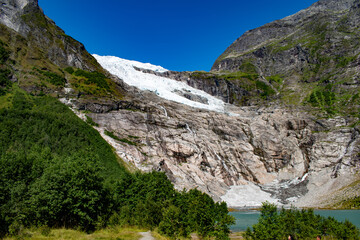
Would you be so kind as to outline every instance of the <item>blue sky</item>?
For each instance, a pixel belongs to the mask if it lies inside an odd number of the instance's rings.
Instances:
[[[50,18],[69,35],[83,43],[89,52],[101,55],[112,55],[127,59],[160,65],[168,69],[179,71],[209,70],[216,59],[228,46],[246,31],[295,13],[313,4],[317,0],[168,0],[95,0],[39,0],[39,5]]]

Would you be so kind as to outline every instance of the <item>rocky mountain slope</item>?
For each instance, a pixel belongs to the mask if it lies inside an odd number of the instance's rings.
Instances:
[[[9,79],[17,84],[22,88],[35,95],[44,94],[50,94],[54,96],[60,96],[71,89],[74,96],[81,95],[86,98],[102,97],[104,101],[121,97],[124,93],[121,87],[110,80],[111,77],[86,50],[83,44],[80,43],[69,36],[50,19],[44,15],[38,4],[38,0],[2,0],[0,10],[0,41],[2,48],[2,52],[8,61],[4,62],[2,68],[6,68],[10,70]],[[86,71],[73,74],[65,70],[69,67]],[[97,73],[92,75],[102,78],[97,81],[90,77],[89,72]]]
[[[87,114],[99,125],[98,129],[123,159],[144,171],[156,170],[165,171],[177,188],[197,188],[208,193],[215,199],[223,199],[233,206],[259,206],[263,200],[281,204],[300,203],[299,199],[307,206],[311,205],[314,193],[327,193],[352,183],[357,177],[359,145],[359,128],[351,127],[345,118],[319,119],[297,109],[289,109],[273,106],[236,107],[231,105],[226,105],[226,112],[210,111],[192,107],[158,98],[156,92],[134,92],[135,100],[129,109],[125,108],[110,112]],[[138,79],[146,79],[147,73],[143,73],[144,77]],[[102,66],[108,66],[101,61]],[[131,73],[124,73],[125,77]]]
[[[360,75],[358,67],[360,60],[359,34],[360,2],[355,0],[343,0],[339,1],[321,0],[308,8],[286,18],[272,22],[261,27],[247,32],[239,38],[217,59],[212,68],[213,73],[226,71],[235,72],[241,71],[245,68],[251,66],[261,81],[272,89],[272,98],[286,104],[292,104],[300,103],[312,105],[330,114],[337,113],[358,115],[359,103],[358,99]]]
[[[127,65],[120,65],[124,75],[112,76],[98,64],[82,45],[66,35],[49,19],[44,16],[35,0],[2,1],[0,20],[1,26],[0,38],[2,47],[9,55],[4,68],[10,69],[9,79],[16,81],[20,87],[35,95],[47,93],[58,97],[77,112],[79,116],[90,122],[114,148],[120,157],[128,163],[128,167],[145,171],[164,171],[178,189],[196,188],[208,193],[216,200],[224,199],[232,206],[249,206],[258,205],[264,200],[284,204],[295,203],[301,206],[324,206],[330,204],[323,202],[329,194],[338,195],[357,181],[360,161],[359,112],[358,50],[357,45],[358,1],[321,1],[304,11],[249,32],[235,42],[215,63],[212,72],[175,73],[170,71],[160,72],[150,66],[135,63],[132,68]],[[140,86],[133,87],[128,85],[132,76],[142,80],[165,77],[169,81],[181,81],[218,98],[224,110],[220,111],[204,107],[197,107],[199,103],[209,107],[211,96],[198,92],[185,86],[172,93],[191,102],[188,105],[159,97],[160,93],[156,90],[145,90]],[[346,195],[352,198],[359,195],[358,188],[352,188],[352,194]],[[105,66],[110,73],[114,65]],[[340,26],[349,27],[345,32]]]

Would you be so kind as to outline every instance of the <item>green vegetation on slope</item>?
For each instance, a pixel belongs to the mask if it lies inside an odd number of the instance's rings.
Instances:
[[[5,47],[5,43],[0,40],[0,64],[4,64],[7,60],[9,57],[10,53]]]
[[[289,209],[281,209],[280,212],[274,204],[264,203],[261,209],[261,214],[258,223],[252,226],[252,229],[248,228],[244,235],[245,239],[263,240],[274,239],[278,240],[285,239],[291,234],[296,239],[315,239],[318,235],[331,237],[329,239],[350,239],[355,240],[360,239],[360,231],[353,224],[346,220],[344,223],[338,221],[331,217],[326,218],[319,215],[316,215],[312,209],[305,210]]]
[[[69,109],[54,98],[47,96],[32,96],[14,86],[8,93],[0,98],[1,106],[5,106],[0,111],[0,191],[0,235],[8,234],[17,235],[26,227],[39,226],[75,228],[90,231],[108,226],[133,225],[153,229],[158,227],[160,232],[171,237],[188,236],[191,232],[196,232],[203,236],[214,236],[219,239],[227,239],[229,231],[228,226],[233,222],[224,203],[216,203],[207,195],[195,190],[187,192],[177,192],[164,173],[139,173],[132,174],[119,164],[117,158],[112,149],[90,125],[82,121]]]
[[[8,64],[6,64],[9,58],[10,54],[10,52],[7,47],[5,43],[0,40],[0,86],[0,96],[2,96],[6,94],[11,87],[12,85],[12,83],[10,79],[11,75],[11,71],[7,65]]]
[[[113,96],[118,98],[122,98],[122,95],[119,90],[116,84],[108,78],[102,73],[95,71],[91,72],[79,69],[75,69],[68,67],[64,69],[68,74],[69,82],[74,90],[78,91],[80,93],[84,94],[88,97],[92,98],[97,97],[108,97]]]

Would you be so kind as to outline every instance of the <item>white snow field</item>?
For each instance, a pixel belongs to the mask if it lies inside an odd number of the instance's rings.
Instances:
[[[225,113],[225,103],[221,100],[205,92],[191,87],[185,83],[148,73],[144,73],[140,71],[135,70],[134,67],[151,70],[157,72],[166,72],[167,70],[159,66],[152,65],[152,64],[122,59],[114,56],[100,56],[94,53],[93,55],[103,68],[104,68],[112,74],[117,76],[129,85],[134,86],[142,90],[148,90],[156,93],[159,97],[187,105],[196,108],[206,109],[212,111],[221,112]],[[194,101],[191,100],[178,94],[179,92],[183,94],[190,94],[199,96],[204,99],[207,99],[207,104]]]
[[[263,202],[267,202],[272,203],[277,205],[281,205],[278,199],[272,198],[270,193],[265,192],[258,186],[253,183],[249,182],[245,185],[231,186],[229,191],[225,195],[220,198],[224,201],[231,207],[260,207]]]

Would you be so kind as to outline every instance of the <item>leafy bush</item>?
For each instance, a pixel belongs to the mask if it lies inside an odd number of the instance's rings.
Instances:
[[[4,70],[0,69],[0,96],[5,94],[7,91],[12,85],[12,83],[9,78],[11,73],[10,70],[6,69]]]
[[[129,144],[130,145],[136,146],[137,144],[129,140],[124,138],[120,138],[113,134],[115,133],[111,132],[110,132],[106,130],[105,131],[104,133],[108,136],[118,141]]]
[[[273,75],[265,78],[272,84],[275,83],[281,84],[283,82],[283,78],[279,75]]]
[[[250,73],[242,72],[238,71],[240,72],[236,72],[225,74],[219,75],[223,78],[227,80],[229,80],[244,79],[242,78],[248,79],[253,81],[257,79],[260,76],[256,73]]]
[[[63,69],[70,74],[73,74],[74,73],[74,69],[71,67],[66,67],[68,68]]]
[[[336,96],[334,92],[332,92],[332,85],[330,84],[324,88],[320,88],[313,91],[310,95],[308,99],[308,103],[309,103],[314,107],[318,107],[324,111],[330,114],[336,113],[335,112],[336,108],[335,104],[336,100]]]
[[[110,205],[110,200],[109,193],[104,186],[104,178],[101,174],[101,169],[99,161],[96,157],[85,157],[81,155],[74,155],[64,159],[54,158],[44,170],[40,178],[36,179],[30,187],[30,198],[29,200],[30,210],[32,214],[31,221],[52,227],[65,227],[67,228],[77,226],[86,231],[94,230],[98,217],[106,214]]]
[[[240,71],[243,72],[251,74],[257,74],[257,69],[255,65],[250,62],[246,62],[242,64],[241,65],[239,68]]]
[[[265,83],[261,81],[257,80],[256,83],[256,88],[262,91],[260,95],[261,95],[261,97],[265,98],[274,94],[275,94],[275,91],[269,86]]]
[[[9,51],[3,46],[5,45],[1,40],[0,42],[0,64],[4,64],[8,59],[10,55],[10,51]]]
[[[44,76],[45,76],[46,81],[47,81],[56,86],[63,87],[65,86],[66,80],[66,79],[58,74],[54,73],[55,72],[46,71],[38,69],[35,70]]]

